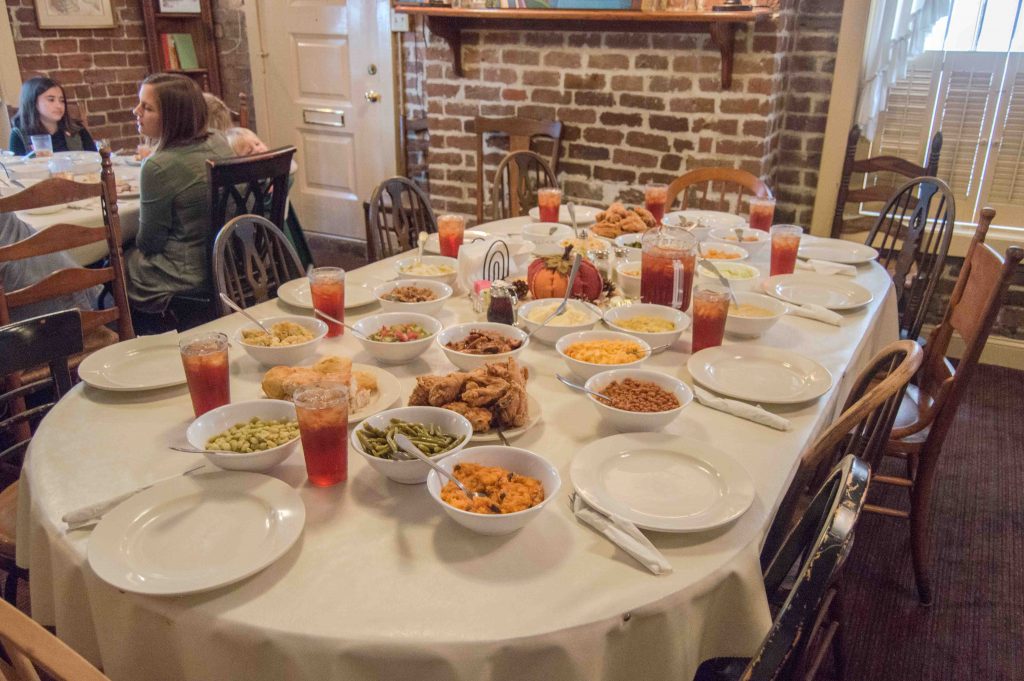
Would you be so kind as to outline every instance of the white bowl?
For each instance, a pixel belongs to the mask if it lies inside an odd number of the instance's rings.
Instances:
[[[423,255],[422,260],[423,265],[446,266],[453,268],[451,272],[446,274],[430,275],[405,272],[406,268],[414,265],[418,258],[414,256],[401,259],[395,262],[394,266],[399,279],[416,279],[438,281],[453,287],[458,275],[458,259],[449,257],[436,255]]]
[[[193,448],[204,449],[210,438],[254,417],[258,417],[265,420],[296,419],[295,405],[290,401],[266,399],[259,399],[224,405],[208,412],[195,419],[186,431],[186,439]],[[296,450],[300,439],[298,437],[284,444],[258,452],[248,453],[222,452],[204,452],[204,456],[214,465],[227,470],[254,471],[263,471],[279,464],[289,457]]]
[[[702,244],[702,249],[705,257],[710,260],[730,262],[735,262],[745,260],[749,257],[748,251],[744,248],[735,244],[712,241],[707,241]],[[731,254],[735,257],[722,258],[724,257],[711,257],[707,255],[710,249],[714,249],[727,254]]]
[[[741,234],[744,239],[742,243],[738,243],[734,229],[719,228],[710,229],[709,236],[713,241],[740,245],[747,250],[751,257],[755,257],[762,252],[765,247],[770,241],[770,236],[768,232],[749,228],[741,228]]]
[[[367,352],[377,361],[387,364],[395,364],[407,362],[419,356],[427,350],[442,327],[441,323],[435,318],[424,314],[399,312],[385,312],[366,317],[356,322],[352,327],[359,333],[356,338]],[[386,342],[369,340],[369,336],[377,332],[385,325],[406,324],[419,323],[429,335],[421,339],[404,342]]]
[[[690,319],[688,315],[674,308],[662,305],[638,303],[609,309],[604,314],[604,320],[613,330],[631,335],[644,341],[653,348],[675,342],[690,323]],[[618,326],[617,321],[628,319],[637,316],[649,316],[667,319],[675,324],[674,330],[659,332],[645,332],[626,329]],[[660,349],[651,354],[664,351]]]
[[[437,335],[437,343],[451,362],[460,369],[464,371],[471,371],[486,364],[494,362],[503,362],[512,357],[517,357],[528,345],[530,340],[527,333],[517,328],[506,324],[485,322],[472,322],[454,325],[445,329]],[[510,352],[494,354],[472,354],[449,349],[446,344],[466,338],[474,330],[480,330],[498,333],[521,342],[520,347]]]
[[[275,323],[286,322],[294,322],[304,327],[313,334],[313,339],[305,342],[291,345],[275,346],[268,347],[251,345],[242,341],[242,331],[247,330],[260,330],[257,326],[248,322],[234,332],[233,339],[235,344],[241,347],[256,361],[266,366],[289,365],[295,365],[314,355],[319,345],[327,333],[328,328],[325,322],[309,316],[288,315],[263,318],[257,318],[270,329]]]
[[[547,344],[554,344],[565,335],[576,332],[591,329],[601,319],[601,313],[598,308],[582,301],[570,300],[567,304],[576,309],[587,312],[591,318],[589,322],[573,325],[554,326],[550,323],[533,333],[532,338]],[[529,313],[539,307],[544,307],[558,304],[559,299],[553,298],[546,298],[526,302],[518,308],[518,318],[529,333],[540,327],[540,322],[528,319]]]
[[[632,335],[616,331],[583,331],[564,336],[556,343],[555,348],[564,361],[571,372],[578,377],[585,380],[596,374],[612,369],[625,368],[636,368],[650,357],[650,346],[644,341]],[[632,362],[620,364],[597,364],[574,359],[565,354],[566,348],[577,342],[598,341],[609,340],[637,343],[646,351],[641,359]]]
[[[413,312],[433,316],[437,316],[447,301],[452,296],[453,290],[451,286],[438,280],[426,279],[403,279],[383,283],[374,288],[373,293],[384,312]],[[414,286],[430,290],[435,296],[434,300],[422,302],[400,302],[387,300],[382,297],[399,286]]]
[[[591,395],[587,395],[588,400],[596,407],[601,417],[618,430],[627,432],[660,430],[672,422],[693,398],[693,392],[684,382],[673,376],[657,371],[637,369],[614,369],[595,374],[585,383],[585,387],[600,393],[610,383],[629,378],[642,381],[649,381],[674,394],[680,406],[674,409],[660,412],[636,412],[619,409],[604,403]]]
[[[761,274],[759,269],[746,263],[735,261],[715,261],[715,266],[730,283],[734,291],[752,291],[758,288]],[[697,265],[698,283],[720,284],[718,277],[702,264]]]
[[[752,304],[770,310],[773,314],[769,317],[740,317],[731,312],[727,315],[725,330],[729,333],[742,336],[759,336],[771,328],[785,313],[787,306],[782,302],[770,296],[753,292],[735,292],[737,300],[740,304]]]
[[[351,445],[374,470],[392,480],[404,484],[418,484],[424,482],[430,469],[427,464],[419,460],[395,460],[385,459],[366,453],[356,433],[368,425],[377,429],[383,429],[390,424],[391,419],[398,419],[408,422],[439,426],[447,433],[463,437],[463,441],[447,452],[436,455],[430,458],[436,462],[463,449],[469,441],[473,432],[471,423],[463,416],[451,410],[432,406],[412,406],[392,409],[380,412],[364,420],[354,428],[350,436]]]
[[[486,466],[499,466],[514,473],[538,479],[544,488],[545,499],[535,506],[519,512],[504,514],[480,514],[457,509],[442,501],[440,493],[446,481],[435,471],[431,470],[427,478],[427,489],[431,496],[453,520],[471,530],[482,534],[493,535],[509,534],[522,528],[540,512],[559,493],[561,482],[557,469],[543,457],[524,449],[495,445],[464,449],[441,460],[438,465],[445,470],[451,472],[456,464],[465,462],[476,463]]]
[[[619,263],[615,266],[618,283],[625,296],[632,298],[639,298],[641,295],[641,264],[637,261],[628,261]]]
[[[570,238],[574,235],[571,227],[559,223],[539,222],[524,225],[523,232],[523,238],[538,245],[556,244],[564,239]]]
[[[642,248],[630,245],[641,241],[641,234],[622,234],[614,239],[614,243],[619,247],[625,250],[625,259],[628,261],[639,261],[642,257]]]

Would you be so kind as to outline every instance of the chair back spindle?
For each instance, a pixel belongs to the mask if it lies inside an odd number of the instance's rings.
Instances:
[[[233,219],[220,232],[215,240],[213,260],[214,283],[218,293],[223,293],[240,307],[247,308],[275,297],[279,286],[303,275],[303,268],[296,252],[283,233],[267,219],[253,215],[244,215]],[[232,312],[218,296],[222,316]]]
[[[505,156],[498,166],[492,188],[492,219],[498,220],[522,215],[537,204],[537,189],[558,186],[555,174],[541,156],[531,151],[515,151]]]
[[[755,198],[772,198],[772,193],[764,182],[749,172],[740,169],[716,167],[694,169],[681,176],[670,184],[667,191],[666,210],[670,211],[679,197],[682,210],[692,207],[731,212],[741,211],[744,195],[748,193]],[[700,194],[695,206],[691,206],[690,193]],[[715,185],[719,187],[717,199],[710,192]]]
[[[419,232],[437,233],[437,223],[427,197],[419,186],[404,177],[393,177],[383,182],[375,188],[368,204],[366,216],[366,232],[368,259],[371,262],[409,250],[415,246]]]

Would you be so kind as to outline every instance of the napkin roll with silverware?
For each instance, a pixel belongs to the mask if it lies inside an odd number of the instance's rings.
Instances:
[[[587,504],[579,493],[574,492],[570,497],[571,508],[576,518],[595,529],[613,543],[627,553],[655,575],[672,573],[672,566],[663,555],[633,523],[612,514],[606,514]]]

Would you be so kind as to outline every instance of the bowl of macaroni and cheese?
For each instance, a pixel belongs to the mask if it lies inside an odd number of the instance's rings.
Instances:
[[[604,321],[612,330],[629,334],[644,341],[653,347],[674,343],[691,322],[688,315],[674,308],[662,305],[640,303],[608,309],[604,314]],[[654,352],[662,352],[666,348]]]
[[[629,334],[613,331],[581,331],[564,336],[556,343],[555,348],[573,374],[585,380],[598,373],[612,368],[636,368],[650,356],[651,345]]]

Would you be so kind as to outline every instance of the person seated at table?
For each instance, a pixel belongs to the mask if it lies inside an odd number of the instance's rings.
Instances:
[[[50,135],[54,152],[75,151],[97,151],[96,144],[87,129],[80,122],[72,119],[68,111],[63,87],[53,79],[37,76],[25,81],[21,90],[18,113],[13,117],[9,148],[15,154],[21,156],[32,150],[30,138],[36,135]]]
[[[153,152],[143,163],[140,175],[140,215],[135,247],[126,252],[127,288],[133,310],[162,316],[175,293],[208,289],[209,232],[211,228],[206,162],[235,156],[223,136],[210,134],[207,127],[207,110],[201,90],[191,78],[175,74],[154,74],[144,79],[139,92],[139,105],[134,109],[139,133],[154,141]]]
[[[219,132],[224,133],[234,125],[232,119],[230,110],[222,100],[216,96],[204,91],[203,96],[206,104],[207,114],[207,123],[208,129],[212,132]]]
[[[247,156],[267,152],[268,148],[262,140],[251,130],[247,128],[237,127],[229,127],[225,132],[226,137],[236,155],[241,156]]]

